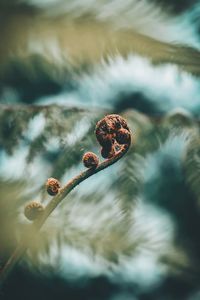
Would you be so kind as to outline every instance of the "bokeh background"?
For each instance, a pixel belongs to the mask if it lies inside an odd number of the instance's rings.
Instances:
[[[48,177],[56,177],[63,184],[84,169],[81,160],[85,151],[94,151],[100,158],[100,148],[94,135],[95,123],[107,114],[116,113],[126,118],[132,132],[132,145],[125,157],[116,164],[88,179],[76,188],[51,215],[37,237],[29,236],[30,248],[1,289],[0,299],[81,299],[94,300],[98,299],[115,300],[196,300],[200,298],[200,201],[199,196],[200,176],[200,149],[199,126],[200,102],[200,1],[144,0],[83,0],[23,0],[4,1],[0,0],[0,24],[1,32],[0,57],[0,268],[4,265],[30,224],[23,214],[25,204],[33,200],[41,201],[45,206],[50,199],[45,190],[45,183]]]

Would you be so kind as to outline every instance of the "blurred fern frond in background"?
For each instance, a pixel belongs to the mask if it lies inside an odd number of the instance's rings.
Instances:
[[[199,2],[183,0],[176,2],[168,0],[142,1],[100,1],[69,1],[56,0],[41,2],[34,0],[19,1],[0,1],[0,21],[2,30],[0,50],[0,249],[0,266],[3,266],[17,244],[30,222],[23,215],[24,207],[30,200],[38,200],[45,204],[49,201],[44,185],[48,177],[56,177],[63,184],[83,169],[81,161],[84,152],[91,151],[101,156],[94,134],[95,123],[106,115],[116,113],[122,115],[127,121],[132,132],[133,142],[127,155],[115,165],[87,180],[74,190],[50,217],[35,240],[30,237],[30,248],[1,291],[0,298],[5,299],[60,299],[157,300],[178,299],[199,300],[200,286],[200,252],[199,155],[200,79]]]

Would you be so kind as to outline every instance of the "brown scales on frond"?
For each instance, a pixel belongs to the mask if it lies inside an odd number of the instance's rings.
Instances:
[[[92,152],[89,152],[85,153],[82,159],[84,166],[88,168],[96,168],[98,166],[99,160],[98,156]]]
[[[57,194],[61,186],[58,180],[54,178],[49,178],[46,183],[46,188],[49,195],[54,196]]]
[[[130,130],[125,119],[124,120],[121,116],[114,114],[106,116],[104,118],[97,123],[95,132],[98,141],[102,147],[101,152],[102,157],[105,158],[112,158],[117,152],[121,150],[122,145],[126,145],[130,144],[131,140],[131,135]]]

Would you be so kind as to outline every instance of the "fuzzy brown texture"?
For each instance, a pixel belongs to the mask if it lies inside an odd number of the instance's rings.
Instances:
[[[120,144],[125,144],[129,142],[130,138],[130,132],[126,129],[123,128],[119,129],[116,135],[116,141]]]
[[[88,152],[84,154],[82,160],[85,167],[90,168],[96,168],[98,166],[99,160],[98,156],[92,152]]]
[[[59,181],[57,179],[53,178],[49,178],[46,183],[46,188],[49,195],[54,196],[58,193],[61,186]]]
[[[102,147],[101,152],[102,157],[105,158],[112,158],[120,149],[122,144],[123,145],[127,145],[129,144],[131,139],[131,135],[130,130],[125,119],[120,116],[116,114],[111,114],[113,115],[108,115],[106,116],[97,123],[95,133],[98,141]]]
[[[110,158],[114,156],[115,152],[115,150],[113,146],[111,148],[103,147],[102,146],[101,152],[101,156],[104,158]]]
[[[24,214],[28,220],[32,221],[39,217],[44,210],[44,208],[42,204],[38,202],[34,201],[33,201],[29,203],[25,206],[24,210]]]

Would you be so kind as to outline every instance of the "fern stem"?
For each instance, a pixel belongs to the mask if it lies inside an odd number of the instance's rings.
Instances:
[[[101,171],[110,166],[116,162],[125,155],[128,150],[130,146],[131,140],[130,142],[122,147],[112,158],[106,160],[101,163],[95,168],[88,169],[82,172],[78,175],[69,181],[64,187],[60,189],[59,193],[54,197],[51,200],[47,205],[42,215],[31,224],[31,235],[35,234],[36,235],[39,230],[45,222],[49,216],[61,202],[75,187],[88,178],[93,175]],[[6,280],[8,276],[15,266],[21,259],[26,251],[28,247],[26,235],[21,241],[12,254],[1,271],[0,276],[0,285]]]

